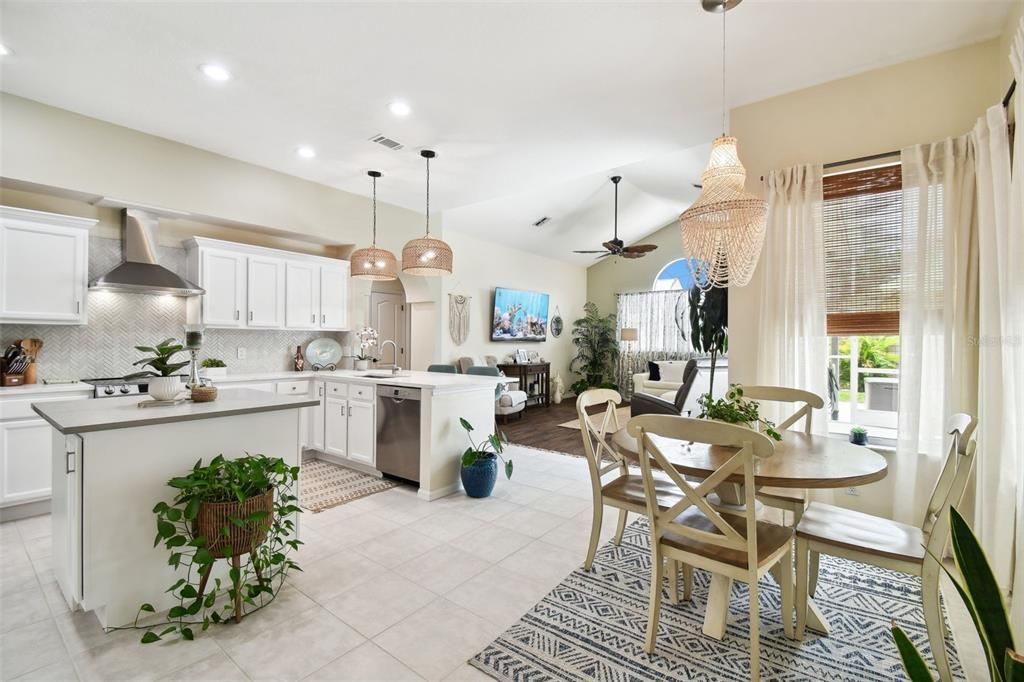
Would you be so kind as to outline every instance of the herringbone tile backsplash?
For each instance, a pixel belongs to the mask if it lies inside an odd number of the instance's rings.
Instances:
[[[40,338],[45,342],[39,360],[39,378],[93,378],[122,376],[136,370],[131,363],[143,356],[133,348],[137,345],[151,345],[169,337],[182,338],[186,315],[184,298],[120,293],[107,291],[90,291],[87,297],[88,324],[81,326],[51,325],[3,325],[0,337],[3,347],[20,338]],[[297,345],[305,346],[319,336],[331,336],[344,345],[348,334],[308,331],[269,331],[208,329],[200,356],[223,359],[232,374],[290,369],[292,355]],[[90,279],[106,273],[121,261],[121,240],[90,237],[89,262]],[[159,247],[159,263],[184,276],[186,257],[183,248]],[[238,346],[246,348],[246,360],[236,359]]]

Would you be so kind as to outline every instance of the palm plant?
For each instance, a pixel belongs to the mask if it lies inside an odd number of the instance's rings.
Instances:
[[[703,292],[699,286],[694,286],[689,291],[689,308],[690,332],[688,341],[696,352],[711,354],[711,373],[708,394],[713,396],[713,385],[718,353],[728,352],[728,288],[714,287]]]
[[[584,306],[585,316],[574,321],[572,339],[577,355],[571,360],[570,369],[584,377],[573,384],[572,389],[577,394],[590,387],[613,385],[613,378],[619,352],[616,336],[616,317],[613,313],[602,317],[596,304],[588,301]]]

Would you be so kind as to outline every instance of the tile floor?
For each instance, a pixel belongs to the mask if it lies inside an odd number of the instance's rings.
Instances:
[[[494,497],[478,501],[459,494],[429,503],[419,500],[411,488],[396,488],[317,514],[302,515],[303,547],[296,557],[305,572],[295,573],[272,606],[245,619],[241,626],[217,627],[195,641],[140,645],[138,631],[103,632],[92,614],[69,613],[56,584],[50,562],[50,518],[38,517],[0,525],[0,679],[5,680],[395,680],[487,680],[464,662],[502,632],[583,561],[590,528],[590,492],[585,460],[515,447],[512,453],[517,469],[512,481],[499,480]],[[614,517],[609,514],[603,528],[606,539],[614,532]]]
[[[274,604],[235,625],[216,628],[192,641],[139,645],[139,631],[103,632],[92,614],[69,613],[56,585],[50,562],[50,517],[39,517],[0,525],[0,680],[324,680],[488,680],[464,662],[515,621],[583,560],[590,529],[590,493],[585,460],[513,446],[516,473],[511,482],[500,479],[493,497],[476,501],[460,493],[429,503],[419,500],[410,488],[393,489],[302,519],[304,546],[297,557],[305,572],[295,573]],[[614,532],[614,515],[608,513],[603,527],[605,540]],[[968,654],[968,669],[985,670],[978,657]],[[951,609],[954,626],[971,623]]]

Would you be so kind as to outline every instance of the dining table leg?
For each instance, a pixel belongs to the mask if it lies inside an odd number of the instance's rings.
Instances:
[[[727,625],[732,583],[733,578],[712,572],[702,632],[706,635],[719,640],[723,639]]]

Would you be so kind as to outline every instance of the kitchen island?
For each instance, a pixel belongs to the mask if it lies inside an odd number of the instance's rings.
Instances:
[[[103,627],[126,625],[135,619],[140,603],[149,602],[159,609],[173,604],[164,590],[176,580],[174,569],[168,566],[166,550],[152,547],[155,530],[154,504],[174,498],[166,481],[191,469],[197,460],[208,461],[219,454],[232,459],[251,453],[279,457],[292,466],[300,464],[299,438],[300,410],[318,404],[315,399],[243,390],[226,392],[214,402],[143,408],[137,404],[150,398],[137,396],[98,400],[34,403],[32,409],[52,426],[53,494],[52,500],[53,566],[57,581],[70,607],[94,611]]]

